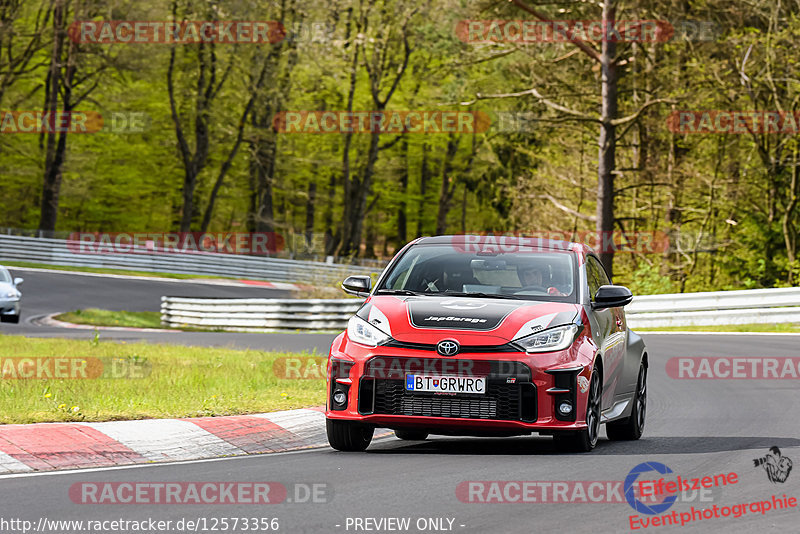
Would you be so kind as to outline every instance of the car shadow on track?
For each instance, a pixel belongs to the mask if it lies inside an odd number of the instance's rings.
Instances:
[[[409,454],[480,455],[496,456],[503,455],[558,455],[577,454],[558,447],[552,439],[547,437],[485,438],[462,438],[434,437],[424,442],[402,441],[390,438],[379,442],[382,446],[374,446],[367,450],[367,454]],[[800,446],[800,439],[780,437],[715,437],[699,436],[679,437],[646,437],[637,441],[617,442],[601,439],[594,450],[589,454],[598,455],[623,456],[653,454],[690,454],[724,452],[743,450],[764,450],[774,446],[783,448]]]

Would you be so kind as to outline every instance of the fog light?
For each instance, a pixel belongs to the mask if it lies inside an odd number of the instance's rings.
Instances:
[[[333,397],[334,402],[338,405],[344,405],[346,402],[347,398],[345,394],[345,393],[340,390],[338,390],[334,392]]]
[[[572,407],[571,403],[567,402],[564,402],[559,405],[558,409],[561,415],[569,415],[572,411]]]

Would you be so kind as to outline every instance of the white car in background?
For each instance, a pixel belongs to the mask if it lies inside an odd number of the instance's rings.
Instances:
[[[19,323],[21,310],[20,305],[21,293],[17,287],[23,282],[23,278],[13,278],[8,270],[4,267],[0,266],[0,322]]]

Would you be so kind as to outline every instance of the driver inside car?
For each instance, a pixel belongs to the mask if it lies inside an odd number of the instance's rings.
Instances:
[[[537,267],[528,267],[519,269],[519,277],[523,288],[530,287],[544,287],[544,280],[543,271]],[[556,296],[561,296],[565,295],[558,289],[552,286],[547,288],[547,293]]]
[[[533,286],[538,287],[542,287],[543,283],[543,278],[542,271],[538,268],[534,267],[520,268],[519,276],[522,287],[528,287]]]

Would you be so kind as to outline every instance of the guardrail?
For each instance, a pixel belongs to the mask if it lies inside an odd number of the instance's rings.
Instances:
[[[342,330],[346,328],[348,320],[364,302],[360,299],[308,299],[304,300],[251,298],[235,299],[186,298],[164,296],[161,303],[161,321],[165,326],[176,327],[189,327],[244,331],[283,330],[289,329],[310,330]]]
[[[656,327],[786,323],[800,323],[800,288],[775,288],[770,289],[746,290],[641,296],[635,297],[632,303],[625,308],[628,323],[631,328],[643,329]]]
[[[201,299],[164,296],[161,303],[162,323],[174,327],[193,327],[232,330],[255,331],[289,329],[312,330],[341,330],[346,329],[347,321],[364,301],[357,299],[328,300],[324,299],[306,300],[280,299]],[[636,329],[676,326],[701,326],[764,323],[800,323],[800,288],[773,289],[639,296],[625,309],[629,327]]]
[[[133,252],[97,254],[79,253],[80,242],[66,240],[5,235],[0,235],[0,265],[4,261],[18,261],[42,263],[51,265],[119,269],[141,271],[216,276],[285,282],[297,282],[315,285],[323,285],[338,281],[351,274],[370,274],[376,270],[371,268],[344,264],[338,264],[265,257],[201,252],[181,253],[159,253],[143,248],[132,248]]]

